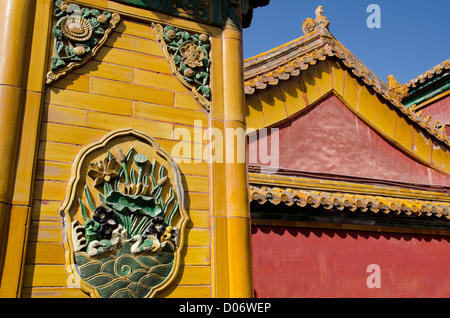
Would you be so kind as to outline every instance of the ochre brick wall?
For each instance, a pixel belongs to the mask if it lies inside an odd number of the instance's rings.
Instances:
[[[193,129],[194,120],[202,120],[203,127],[207,126],[208,115],[189,92],[172,73],[152,30],[149,22],[143,23],[124,18],[95,59],[46,88],[44,97],[31,218],[22,294],[23,297],[87,297],[78,288],[68,285],[62,241],[62,226],[58,210],[64,200],[67,184],[70,178],[72,162],[83,147],[100,139],[113,129],[132,127],[156,138],[161,147],[170,153],[177,141],[173,139],[174,129],[178,127]],[[211,293],[209,189],[209,165],[199,161],[195,163],[179,163],[186,194],[186,206],[189,217],[182,263],[179,274],[170,287],[157,296],[172,297],[210,297]]]

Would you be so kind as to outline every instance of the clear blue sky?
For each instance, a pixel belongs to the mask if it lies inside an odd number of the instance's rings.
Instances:
[[[388,74],[393,74],[400,83],[404,83],[437,65],[450,57],[450,0],[320,0],[272,0],[268,6],[255,9],[251,27],[244,30],[244,58],[248,58],[276,47],[299,37],[303,35],[302,26],[304,19],[308,17],[315,18],[315,9],[321,4],[324,8],[324,14],[330,22],[330,32],[359,59],[386,83]],[[381,28],[368,29],[366,22],[370,14],[366,12],[368,4],[378,4],[381,9]]]

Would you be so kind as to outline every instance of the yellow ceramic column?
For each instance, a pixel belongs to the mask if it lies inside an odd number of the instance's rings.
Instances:
[[[28,59],[32,32],[31,28],[35,6],[35,0],[0,0],[0,46],[2,50],[0,54],[0,130],[1,134],[0,143],[0,271],[3,267],[7,233],[13,192],[13,186],[17,154],[20,137],[20,128],[22,120],[25,90],[26,74],[28,67]]]
[[[223,34],[223,70],[224,120],[226,153],[232,149],[235,154],[233,162],[226,162],[226,173],[227,227],[229,282],[229,296],[243,298],[253,297],[251,240],[249,208],[247,190],[247,164],[237,162],[238,143],[233,134],[227,134],[227,130],[245,129],[245,101],[243,77],[243,61],[242,32],[235,29],[224,29]]]

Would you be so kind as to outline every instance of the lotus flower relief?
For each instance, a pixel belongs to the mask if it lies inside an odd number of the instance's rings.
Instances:
[[[154,139],[131,129],[123,129],[112,133],[107,137],[92,145],[80,155],[72,174],[71,191],[60,211],[70,227],[64,227],[67,241],[65,241],[67,266],[71,281],[84,292],[92,297],[115,298],[134,297],[138,298],[151,297],[171,283],[178,272],[183,245],[183,229],[188,218],[183,209],[183,187],[179,170],[169,154],[159,147]],[[76,173],[77,178],[72,177]]]
[[[140,182],[137,184],[130,183],[132,184],[120,183],[118,186],[118,191],[122,193],[128,195],[143,196],[147,195],[149,189],[149,185],[142,182]]]
[[[106,156],[103,160],[96,163],[91,163],[89,166],[88,174],[94,181],[94,187],[101,185],[106,181],[107,182],[117,177],[119,172],[120,166],[114,157],[110,157]]]

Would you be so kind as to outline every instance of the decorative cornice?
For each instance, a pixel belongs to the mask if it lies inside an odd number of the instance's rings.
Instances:
[[[54,12],[54,16],[59,19],[53,29],[54,45],[54,53],[51,60],[51,67],[47,75],[46,83],[50,84],[73,70],[83,65],[93,58],[106,41],[115,27],[120,23],[120,16],[116,13],[112,13],[108,11],[101,12],[96,9],[80,8],[77,4],[72,4],[67,1],[58,0],[55,3],[56,8]]]
[[[331,35],[326,35],[315,29],[313,31],[287,45],[271,51],[266,56],[262,55],[249,59],[244,62],[245,74],[245,90],[246,94],[253,94],[256,89],[264,89],[269,85],[278,85],[280,80],[287,80],[292,76],[299,76],[302,71],[306,71],[310,65],[314,65],[319,61],[324,60],[330,57],[336,57],[357,77],[379,94],[396,105],[399,105],[399,101],[389,96],[389,89],[387,85],[358,59],[335,38]]]
[[[211,97],[211,90],[209,85],[210,79],[210,50],[211,46],[210,41],[210,36],[206,34],[197,34],[169,26],[164,27],[158,23],[153,23],[152,27],[163,50],[169,62],[171,69],[174,74],[186,88],[192,91],[194,96],[207,111],[210,111]]]
[[[295,205],[299,207],[309,206],[315,208],[320,207],[329,210],[333,209],[341,211],[355,212],[355,211],[390,214],[401,214],[417,216],[421,215],[450,218],[450,204],[446,202],[411,199],[384,196],[364,195],[338,192],[322,191],[318,191],[302,189],[249,185],[249,200],[262,204],[269,203],[273,205],[282,205],[291,206]]]
[[[405,199],[429,201],[441,201],[450,204],[450,188],[444,186],[412,184],[393,181],[351,177],[347,176],[305,172],[285,169],[279,169],[276,174],[265,174],[261,168],[256,166],[249,166],[249,183],[253,185],[272,187],[303,189],[303,190],[346,193],[363,196],[370,195],[385,197],[392,197]]]
[[[284,45],[244,61],[244,88],[247,95],[253,94],[258,90],[263,90],[270,86],[276,86],[282,80],[287,80],[292,77],[298,76],[319,61],[331,58],[336,58],[350,71],[366,85],[370,87],[381,97],[388,101],[413,122],[422,128],[430,135],[450,147],[450,137],[445,134],[439,125],[422,118],[404,106],[401,101],[403,94],[401,86],[397,87],[392,80],[389,86],[377,76],[333,36],[327,33],[328,29],[324,27],[325,22],[314,22],[312,27],[307,29],[312,31],[301,37]],[[318,18],[324,21],[326,19],[318,8]]]

